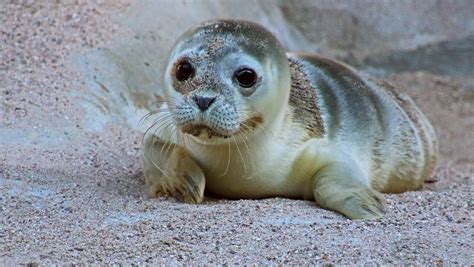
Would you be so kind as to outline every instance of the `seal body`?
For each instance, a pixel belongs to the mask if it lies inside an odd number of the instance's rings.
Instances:
[[[209,22],[190,30],[179,39],[171,53],[164,77],[164,91],[165,103],[154,113],[153,124],[145,135],[143,145],[143,169],[152,196],[170,195],[192,203],[201,203],[205,191],[217,196],[231,199],[277,197],[313,199],[322,207],[337,211],[353,219],[379,218],[383,212],[383,196],[379,193],[398,193],[419,188],[435,167],[437,154],[436,136],[431,125],[411,99],[399,92],[387,82],[374,79],[340,62],[315,55],[285,53],[275,37],[259,25],[243,21],[220,20]]]

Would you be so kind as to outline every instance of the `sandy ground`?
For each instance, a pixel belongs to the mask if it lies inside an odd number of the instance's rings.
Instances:
[[[208,199],[203,205],[187,205],[171,200],[146,198],[143,179],[138,161],[141,132],[111,122],[103,131],[92,132],[86,129],[83,109],[78,100],[78,95],[87,94],[89,90],[75,70],[67,63],[69,54],[108,43],[121,31],[109,18],[110,12],[125,8],[119,4],[113,7],[82,3],[58,6],[48,3],[41,7],[0,4],[0,120],[0,265],[68,263],[146,263],[187,264],[191,263],[248,264],[301,264],[330,263],[343,264],[366,263],[391,264],[473,264],[474,166],[474,82],[472,78],[437,76],[420,72],[407,73],[391,76],[390,80],[405,88],[432,121],[440,138],[441,157],[438,170],[421,191],[387,196],[386,216],[382,219],[368,222],[351,221],[338,214],[318,208],[313,202],[283,199],[247,200],[232,201]]]

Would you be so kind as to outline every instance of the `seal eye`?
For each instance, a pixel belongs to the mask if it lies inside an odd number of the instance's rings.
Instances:
[[[180,62],[179,62],[176,67],[175,70],[175,75],[177,80],[180,81],[184,81],[188,79],[194,75],[195,71],[194,67],[193,66],[189,61],[185,60],[184,60]]]
[[[247,68],[242,68],[244,69],[237,70],[234,75],[235,78],[241,87],[248,88],[254,86],[257,81],[257,75],[254,70]]]

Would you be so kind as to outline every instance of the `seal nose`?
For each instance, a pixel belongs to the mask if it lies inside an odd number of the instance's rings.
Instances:
[[[208,109],[210,105],[214,102],[216,98],[214,97],[206,97],[196,96],[197,95],[193,96],[193,99],[201,111],[204,111]]]

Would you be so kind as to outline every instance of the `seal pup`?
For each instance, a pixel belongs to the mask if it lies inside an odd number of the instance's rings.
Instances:
[[[339,212],[352,219],[372,219],[382,217],[384,208],[382,193],[399,193],[419,188],[431,173],[436,163],[437,153],[436,137],[432,126],[410,98],[402,94],[385,81],[378,81],[340,62],[315,55],[286,53],[275,36],[263,27],[251,22],[231,20],[218,20],[207,22],[184,33],[176,42],[170,54],[164,76],[163,103],[159,109],[153,112],[153,124],[144,135],[142,151],[142,164],[150,196],[174,196],[188,203],[201,203],[205,191],[217,196],[231,199],[280,197],[314,199],[319,206]]]

